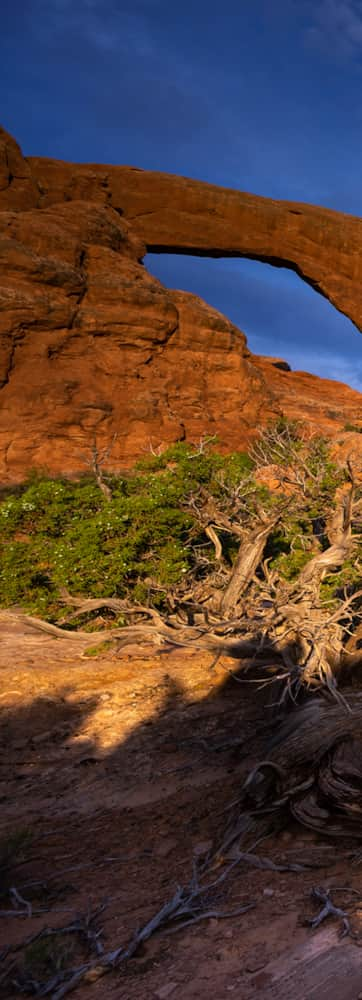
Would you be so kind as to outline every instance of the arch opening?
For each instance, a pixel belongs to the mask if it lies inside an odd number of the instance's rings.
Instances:
[[[362,392],[362,346],[359,333],[352,321],[338,310],[292,269],[251,259],[236,257],[213,258],[200,256],[148,253],[145,262],[152,274],[168,287],[193,293],[221,312],[245,333],[249,348],[255,354],[277,356],[285,359],[294,370],[303,370],[319,376],[343,382]]]

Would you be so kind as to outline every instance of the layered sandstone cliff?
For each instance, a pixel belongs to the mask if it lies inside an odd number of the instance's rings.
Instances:
[[[258,426],[281,413],[306,420],[313,428],[333,434],[348,422],[362,427],[362,396],[346,386],[280,368],[278,361],[257,358],[249,352],[244,335],[221,314],[187,292],[170,291],[148,273],[142,262],[147,249],[252,256],[293,267],[362,327],[362,311],[360,291],[362,221],[308,206],[294,206],[223,190],[197,182],[125,168],[75,165],[23,157],[14,139],[0,131],[0,334],[1,423],[0,428],[0,482],[17,481],[34,467],[72,474],[84,470],[95,440],[99,449],[112,443],[108,463],[113,469],[130,463],[149,449],[181,439],[196,441],[204,434],[216,434],[224,448],[242,448]]]

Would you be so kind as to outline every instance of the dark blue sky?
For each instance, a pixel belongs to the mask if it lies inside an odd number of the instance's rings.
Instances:
[[[17,137],[25,153],[82,161],[122,163],[182,174],[276,198],[296,199],[362,215],[362,0],[12,0],[4,0],[1,10],[0,73],[3,125]],[[152,271],[171,286],[193,290],[230,316],[247,334],[252,350],[285,356],[293,366],[340,378],[362,389],[362,340],[351,324],[291,273],[251,262],[226,260],[210,261],[179,257],[148,258]]]

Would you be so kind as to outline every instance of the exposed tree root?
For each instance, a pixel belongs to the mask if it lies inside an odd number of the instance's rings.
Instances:
[[[362,696],[354,693],[350,699],[351,703],[349,712],[342,706],[325,698],[314,699],[301,708],[291,713],[279,727],[269,745],[269,755],[254,768],[245,781],[238,800],[234,803],[221,849],[222,856],[234,856],[236,849],[244,850],[249,838],[259,837],[281,828],[293,818],[303,825],[329,837],[362,839]]]

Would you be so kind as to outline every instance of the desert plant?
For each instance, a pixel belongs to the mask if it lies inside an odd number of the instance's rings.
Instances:
[[[223,455],[203,441],[196,448],[180,442],[162,453],[151,454],[129,473],[107,478],[111,496],[105,496],[100,483],[85,479],[75,483],[43,481],[30,484],[20,495],[6,498],[0,508],[0,523],[3,545],[0,597],[3,604],[18,603],[57,619],[62,606],[61,624],[91,629],[94,618],[101,610],[110,629],[107,638],[161,637],[233,653],[242,661],[273,670],[294,697],[302,685],[336,684],[336,677],[345,662],[358,662],[358,650],[346,650],[347,637],[358,626],[360,602],[359,577],[361,492],[350,462],[344,470],[331,462],[327,442],[317,435],[306,441],[297,424],[282,420],[264,429],[248,453]],[[268,469],[278,473],[279,489],[268,485]],[[98,631],[96,645],[103,635]]]

